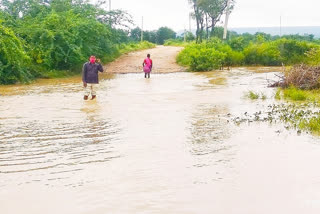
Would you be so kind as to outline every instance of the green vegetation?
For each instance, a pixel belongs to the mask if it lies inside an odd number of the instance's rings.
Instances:
[[[166,40],[173,39],[177,38],[176,37],[176,32],[175,32],[171,29],[167,27],[161,27],[157,30],[153,31],[143,31],[143,40],[149,41],[149,42],[162,45],[164,44]],[[141,30],[138,26],[137,28],[132,29],[130,35],[131,40],[136,41],[141,41]]]
[[[4,0],[0,2],[0,84],[11,84],[19,82],[28,82],[34,78],[45,77],[60,77],[69,75],[80,72],[83,63],[87,60],[90,55],[95,55],[105,63],[114,59],[123,53],[136,50],[154,47],[153,44],[146,42],[141,43],[133,42],[128,35],[130,31],[129,27],[132,23],[130,15],[120,10],[107,11],[103,9],[101,3],[94,5],[85,0],[50,0],[46,1],[32,0],[23,1],[17,0]]]
[[[305,101],[309,102],[316,103],[320,104],[320,89],[310,90],[305,90],[299,89],[293,86],[291,86],[291,87],[283,89],[279,88],[276,93],[275,95],[275,99],[280,100],[282,99],[292,101]]]
[[[232,10],[235,4],[235,0],[229,0],[229,9],[228,6],[228,0],[188,0],[188,1],[191,5],[193,9],[192,17],[195,19],[197,31],[196,29],[196,43],[201,43],[203,40],[203,38],[206,38],[207,40],[215,34],[216,24],[219,22],[222,15],[227,13],[228,10],[229,14]]]
[[[184,40],[176,39],[169,39],[165,41],[164,45],[167,46],[171,46],[184,47],[188,45],[190,43],[186,42],[182,41]]]
[[[247,97],[253,100],[258,99],[259,99],[259,94],[252,91],[249,91],[246,96]]]
[[[246,34],[240,35],[230,32],[234,36],[226,41],[214,37],[204,42],[198,44],[194,43],[188,43],[185,48],[177,57],[177,61],[180,65],[187,66],[193,71],[206,71],[230,66],[253,65],[272,66],[291,65],[303,63],[311,65],[315,65],[320,63],[320,59],[319,55],[320,51],[320,46],[316,40],[309,41],[290,38],[284,38],[272,37],[268,34],[258,33],[255,35]],[[177,44],[179,40],[170,41],[166,44]],[[182,46],[185,43],[179,42]]]
[[[287,89],[284,89],[283,92],[284,98],[289,99],[295,101],[303,101],[307,100],[308,97],[307,92],[299,89],[293,88],[295,87],[291,87]]]
[[[281,90],[279,87],[275,94],[275,98],[276,100],[280,100],[281,98]]]
[[[251,91],[249,91],[245,93],[245,97],[250,99],[253,100],[261,99],[263,100],[267,99],[267,96],[263,93],[262,92],[260,93],[255,92],[250,90]]]

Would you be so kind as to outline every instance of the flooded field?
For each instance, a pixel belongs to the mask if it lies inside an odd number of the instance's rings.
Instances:
[[[129,213],[168,214],[261,214],[282,213],[299,214],[303,213],[315,214],[320,212],[320,173],[318,166],[320,159],[320,137],[285,129],[284,124],[270,124],[266,122],[256,122],[236,124],[231,119],[244,114],[266,109],[268,105],[278,102],[274,98],[275,89],[267,88],[268,80],[274,79],[277,69],[252,69],[240,68],[228,71],[201,73],[185,73],[153,74],[150,79],[144,79],[142,74],[108,74],[101,78],[97,99],[92,101],[83,101],[80,77],[54,80],[41,80],[34,84],[22,86],[0,86],[0,206],[1,214],[67,213],[72,214],[125,214]],[[268,97],[264,100],[253,101],[243,96],[249,89],[263,93]]]

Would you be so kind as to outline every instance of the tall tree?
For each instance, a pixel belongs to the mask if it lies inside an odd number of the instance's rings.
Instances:
[[[193,11],[193,17],[196,21],[197,27],[196,36],[196,40],[198,43],[202,41],[204,33],[204,28],[206,28],[206,38],[208,39],[210,34],[212,36],[214,33],[214,29],[216,25],[220,20],[222,15],[225,13],[228,8],[227,7],[228,0],[188,0],[191,5],[192,5]],[[234,6],[235,2],[235,0],[230,0],[230,6],[229,10],[232,10]]]
[[[163,27],[159,28],[157,32],[157,36],[158,44],[164,44],[164,41],[170,39],[175,39],[176,37],[176,32],[175,32],[171,29],[167,27]]]

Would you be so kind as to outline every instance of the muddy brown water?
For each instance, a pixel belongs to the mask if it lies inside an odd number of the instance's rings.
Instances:
[[[0,86],[0,204],[1,214],[33,214],[38,213],[99,214],[112,213],[193,214],[219,213],[224,214],[259,214],[282,213],[299,214],[304,213],[313,214],[320,213],[320,172],[318,168],[320,160],[320,138],[303,133],[299,135],[295,130],[286,130],[282,124],[272,124],[255,122],[238,126],[230,121],[231,117],[265,108],[268,104],[276,102],[273,98],[274,89],[267,88],[268,80],[273,78],[278,69],[256,69],[236,68],[231,71],[200,73],[185,73],[153,74],[150,79],[144,79],[142,74],[111,74],[102,76],[98,92],[98,100],[83,102],[79,77],[56,80],[42,80],[28,86]],[[264,92],[268,98],[264,101],[253,101],[243,98],[244,93],[249,90]]]

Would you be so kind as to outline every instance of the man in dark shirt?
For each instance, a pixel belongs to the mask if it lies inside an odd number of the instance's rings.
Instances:
[[[98,83],[99,85],[98,71],[103,72],[103,68],[101,64],[99,58],[97,61],[95,56],[91,56],[88,63],[87,61],[83,66],[82,79],[84,88],[85,88],[84,100],[88,100],[88,98],[91,92],[92,100],[96,98],[96,93],[95,88]]]

